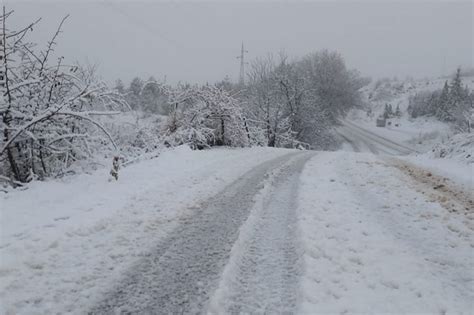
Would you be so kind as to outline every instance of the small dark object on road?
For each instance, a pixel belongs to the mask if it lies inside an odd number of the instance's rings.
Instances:
[[[379,127],[385,127],[386,123],[386,120],[383,118],[377,118],[376,122],[376,126]]]

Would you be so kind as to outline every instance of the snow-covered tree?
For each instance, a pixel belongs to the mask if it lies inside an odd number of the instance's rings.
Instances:
[[[7,21],[13,13],[4,10],[0,18],[2,39],[0,48],[4,57],[0,62],[5,83],[1,86],[0,111],[2,118],[1,130],[3,137],[0,146],[1,176],[20,182],[28,181],[36,177],[43,177],[60,172],[73,162],[85,158],[98,148],[109,146],[115,147],[114,140],[100,122],[100,116],[115,114],[127,106],[120,95],[111,90],[95,76],[93,67],[86,68],[64,64],[61,56],[53,65],[50,59],[63,24],[67,17],[62,20],[56,32],[43,50],[37,50],[34,44],[25,40],[37,21],[19,30],[8,30]]]
[[[396,109],[394,114],[396,118],[397,116],[399,119],[402,115],[402,113],[400,109],[400,107],[397,103]]]
[[[141,99],[141,94],[144,83],[139,77],[136,77],[131,80],[127,93],[128,91],[126,98],[127,101],[130,105],[132,109],[137,110],[141,109],[142,102]]]
[[[358,73],[346,69],[343,59],[336,53],[322,51],[308,56],[300,60],[289,61],[287,56],[281,52],[277,59],[270,55],[265,58],[259,58],[252,63],[247,84],[241,93],[247,105],[246,111],[251,119],[251,123],[264,130],[265,145],[291,147],[302,145],[317,147],[326,147],[331,142],[331,129],[344,114],[352,107],[361,105],[359,89],[365,85],[367,81],[361,79]]]
[[[125,94],[126,93],[125,86],[122,80],[118,79],[115,82],[115,87],[114,87],[117,92],[121,94]]]
[[[180,85],[175,88],[168,88],[167,92],[169,95],[168,100],[174,108],[172,112],[169,116],[169,120],[165,129],[165,142],[170,145],[188,144],[194,149],[201,149],[210,147],[223,145],[230,146],[246,146],[250,144],[249,137],[249,131],[246,127],[241,105],[238,99],[234,98],[228,91],[213,85],[206,85],[201,87],[185,85]]]
[[[450,92],[449,88],[448,81],[445,81],[445,83],[438,100],[435,114],[438,119],[442,121],[448,121],[452,120],[451,114],[449,108],[450,96]]]
[[[465,131],[470,132],[474,109],[473,108],[472,93],[467,86],[463,86],[462,81],[461,69],[458,68],[454,77],[450,84],[446,81],[442,90],[431,92],[425,92],[417,94],[409,99],[409,105],[408,109],[411,116],[415,118],[419,116],[436,116],[439,120],[450,123],[459,131],[463,132]]]
[[[457,127],[462,131],[470,130],[471,118],[473,109],[472,104],[472,100],[470,97],[469,89],[463,86],[462,82],[461,73],[461,68],[458,68],[455,76],[451,83],[449,91],[449,99],[448,103],[450,114]]]
[[[161,86],[152,75],[144,84],[140,93],[141,109],[146,112],[153,113],[158,113],[163,112],[161,105],[166,101],[165,97],[162,90]]]
[[[246,100],[247,106],[246,110],[250,118],[249,121],[262,131],[265,139],[264,145],[271,146],[289,146],[294,139],[296,141],[292,127],[290,102],[295,105],[292,101],[292,93],[293,83],[289,81],[291,69],[290,65],[286,64],[286,57],[280,55],[280,63],[275,62],[272,54],[264,58],[259,58],[254,61],[251,66],[248,83],[244,92]],[[296,112],[296,107],[292,109]]]

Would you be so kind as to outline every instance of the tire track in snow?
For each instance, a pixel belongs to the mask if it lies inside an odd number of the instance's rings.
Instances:
[[[211,301],[210,312],[217,314],[230,313],[235,314],[274,313],[272,314],[294,313],[297,305],[297,299],[298,283],[301,271],[300,259],[301,255],[298,239],[296,211],[299,176],[305,164],[314,154],[306,154],[297,157],[275,172],[265,185],[248,220],[242,228],[238,240],[234,246],[229,264],[225,268],[220,286]]]
[[[383,146],[384,149],[388,149],[402,155],[405,155],[410,153],[417,152],[416,150],[405,145],[396,142],[365,129],[347,120],[342,122],[344,126],[346,126],[351,132],[355,133],[373,143]]]
[[[280,166],[299,153],[292,153],[261,164],[248,172],[217,195],[201,205],[191,216],[182,219],[179,227],[169,235],[167,239],[157,245],[155,249],[151,251],[147,257],[140,261],[124,277],[110,293],[104,297],[89,313],[96,314],[137,313],[145,314],[162,313],[171,314],[194,313],[201,313],[206,309],[210,295],[216,287],[223,269],[229,258],[231,249],[239,234],[239,228],[247,219],[254,202],[254,196],[260,190],[262,182],[268,172]]]
[[[373,143],[369,141],[364,137],[359,136],[357,132],[352,132],[347,126],[343,126],[338,128],[337,132],[341,136],[343,140],[350,144],[354,151],[355,152],[370,152],[378,155],[379,151]],[[385,150],[384,153],[388,153]]]

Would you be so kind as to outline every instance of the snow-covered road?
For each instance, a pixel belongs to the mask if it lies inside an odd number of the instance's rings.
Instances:
[[[209,310],[215,314],[253,314],[257,313],[278,314],[284,313],[291,314],[296,311],[298,299],[297,289],[301,274],[301,249],[299,241],[298,226],[296,211],[298,204],[298,191],[300,174],[306,162],[315,154],[307,153],[298,155],[279,168],[273,170],[256,199],[250,216],[240,230],[240,235],[231,252],[231,258],[225,269],[217,290],[214,294]]]
[[[196,151],[180,148],[165,153],[157,159],[139,163],[123,170],[119,182],[105,181],[106,170],[62,181],[31,184],[29,189],[2,196],[0,258],[0,313],[10,314],[83,313],[105,314],[120,313],[310,313],[473,313],[474,309],[474,216],[471,178],[460,182],[445,167],[441,173],[434,167],[428,171],[418,163],[397,155],[409,153],[410,148],[353,126],[349,122],[341,132],[350,144],[341,152],[313,152],[262,148]]]
[[[293,177],[292,184],[296,183],[303,165],[302,154],[293,153],[261,164],[249,171],[214,197],[199,205],[192,214],[181,219],[180,225],[164,240],[153,247],[148,255],[137,263],[107,296],[97,306],[92,309],[92,313],[154,313],[181,314],[198,313],[207,307],[210,295],[215,289],[223,269],[229,259],[232,247],[239,235],[239,229],[247,219],[252,208],[255,194],[263,188],[265,177],[283,167],[284,175]],[[243,274],[235,274],[241,286],[235,291],[239,302],[232,303],[231,309],[237,306],[237,310],[248,305],[248,300],[254,297],[254,293],[259,292],[263,301],[272,304],[287,296],[284,292],[270,300],[271,295],[258,290],[256,280],[265,285],[272,284],[272,288],[277,290],[284,284],[290,284],[291,277],[296,278],[292,262],[295,258],[292,245],[295,240],[288,225],[294,218],[289,210],[295,208],[289,206],[295,204],[295,192],[293,188],[288,194],[283,195],[283,202],[279,207],[280,211],[271,213],[262,218],[265,229],[259,231],[261,237],[253,237],[247,249],[251,251],[245,256],[246,261],[242,267]],[[261,272],[271,273],[272,277],[268,279],[258,271],[265,267],[270,268]],[[271,201],[268,206],[264,206],[267,212],[275,210]],[[283,175],[277,177],[276,182],[285,181]],[[281,300],[281,307],[287,307],[287,300]],[[298,154],[298,159],[294,162],[294,154]],[[265,263],[268,259],[277,264]],[[253,215],[265,216],[265,212]],[[295,298],[287,297],[294,303]],[[249,237],[246,233],[240,237]],[[278,282],[271,283],[272,279]],[[276,218],[275,222],[270,218]]]
[[[263,163],[295,151],[264,148],[228,149],[193,151],[183,146],[163,153],[156,159],[142,161],[121,170],[119,181],[108,182],[108,169],[101,169],[91,174],[83,174],[45,182],[35,182],[30,184],[27,190],[18,190],[5,194],[0,194],[0,314],[24,314],[83,313],[90,309],[123,278],[125,274],[156,249],[157,244],[168,237],[174,229],[181,227],[185,219],[201,209],[200,205],[217,194],[244,174]]]

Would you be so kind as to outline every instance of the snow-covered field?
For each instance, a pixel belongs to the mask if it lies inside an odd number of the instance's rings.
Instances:
[[[108,169],[102,169],[92,174],[67,177],[62,180],[32,183],[26,191],[16,191],[0,195],[0,225],[1,229],[0,252],[0,314],[26,314],[79,313],[88,309],[101,293],[109,289],[114,280],[135,261],[147,253],[150,247],[171,231],[178,223],[180,217],[190,212],[202,201],[212,196],[257,164],[275,157],[287,154],[288,150],[259,148],[245,149],[220,149],[208,151],[192,151],[186,147],[180,147],[162,154],[159,158],[138,163],[121,170],[118,181],[109,182]]]

